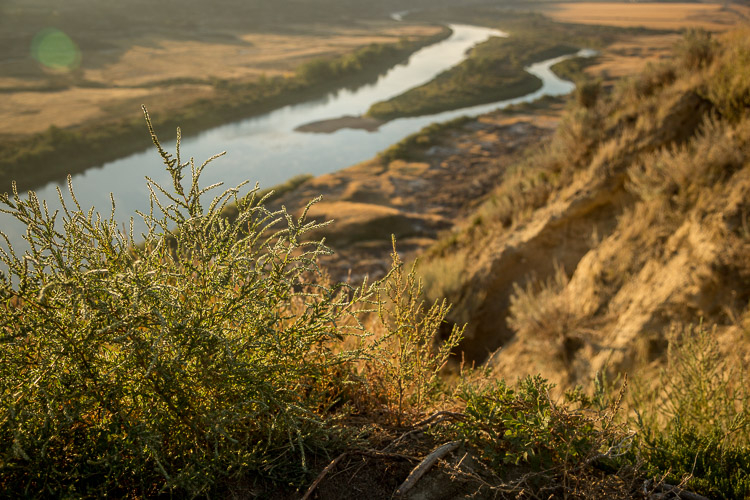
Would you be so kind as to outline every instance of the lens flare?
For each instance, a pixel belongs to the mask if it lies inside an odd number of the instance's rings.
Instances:
[[[46,28],[38,33],[32,41],[31,52],[32,57],[44,66],[52,69],[69,71],[78,67],[81,62],[81,52],[76,44],[68,35],[56,28]]]

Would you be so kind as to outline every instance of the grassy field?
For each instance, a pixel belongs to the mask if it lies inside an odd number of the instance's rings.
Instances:
[[[728,8],[723,8],[723,3],[686,3],[666,2],[662,3],[594,2],[582,2],[578,3],[558,3],[541,5],[537,8],[546,15],[560,22],[607,26],[628,27],[642,27],[661,30],[680,30],[686,27],[698,27],[713,31],[725,31],[742,19],[750,20],[750,7],[734,3]]]
[[[402,38],[409,39],[436,34],[438,27],[374,23],[357,27],[314,27],[303,33],[245,33],[224,41],[207,39],[182,41],[159,38],[155,36],[124,42],[122,53],[101,65],[95,64],[79,68],[72,74],[49,69],[39,78],[24,77],[21,64],[15,69],[1,62],[0,93],[0,135],[21,135],[42,132],[52,125],[59,127],[79,126],[86,123],[137,114],[141,103],[158,112],[182,108],[194,100],[214,98],[220,85],[225,82],[248,83],[278,76],[292,76],[298,66],[313,59],[337,57],[368,45],[396,43]],[[106,50],[83,53],[85,58],[104,59]]]

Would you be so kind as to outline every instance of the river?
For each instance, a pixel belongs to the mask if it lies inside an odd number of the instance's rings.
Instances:
[[[198,164],[219,151],[228,151],[225,156],[213,162],[203,173],[202,186],[219,181],[230,187],[246,180],[260,183],[261,187],[270,187],[299,174],[319,175],[338,170],[371,158],[380,151],[429,124],[467,115],[474,116],[515,103],[532,101],[544,95],[562,95],[573,91],[574,85],[555,76],[550,70],[551,66],[570,56],[560,57],[530,65],[526,70],[542,79],[543,85],[537,92],[518,98],[426,116],[398,119],[388,122],[373,132],[357,129],[342,129],[330,134],[305,133],[294,130],[300,125],[319,120],[362,114],[375,102],[387,99],[428,81],[444,70],[459,63],[471,47],[493,36],[508,36],[499,30],[463,25],[451,25],[453,33],[449,38],[414,53],[406,63],[393,68],[374,83],[355,90],[342,89],[318,100],[283,107],[272,112],[215,128],[182,140],[181,150],[183,158],[194,157]],[[124,222],[134,216],[137,223],[136,210],[148,210],[149,196],[144,177],[148,176],[168,188],[170,181],[154,147],[73,176],[72,183],[78,200],[85,209],[92,206],[108,215],[111,207],[110,191],[115,199],[118,217]],[[0,226],[18,252],[27,247],[21,236],[25,231],[23,227],[5,214],[0,214]],[[57,187],[67,194],[67,187],[52,183],[36,191],[39,200],[47,200],[52,210],[59,206]],[[174,137],[159,137],[163,147],[171,152],[174,148]],[[141,232],[143,225],[136,224],[136,231]]]

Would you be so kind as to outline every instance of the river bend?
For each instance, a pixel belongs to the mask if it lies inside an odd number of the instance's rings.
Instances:
[[[466,25],[450,25],[454,33],[447,39],[413,53],[407,63],[394,67],[374,83],[355,90],[342,89],[317,100],[283,107],[263,115],[220,126],[183,140],[181,150],[183,158],[194,157],[198,163],[220,151],[227,151],[227,155],[215,161],[204,172],[202,185],[223,181],[226,188],[247,180],[267,188],[300,174],[320,175],[341,169],[368,159],[405,137],[429,124],[467,115],[475,116],[510,104],[532,101],[544,95],[562,95],[573,91],[574,85],[555,76],[549,67],[570,56],[560,57],[530,65],[526,70],[542,79],[543,85],[538,91],[518,98],[431,115],[391,120],[373,132],[351,129],[342,129],[330,134],[314,134],[294,131],[301,124],[348,115],[361,115],[375,102],[387,99],[430,80],[443,71],[461,62],[470,48],[494,36],[508,36],[498,30]],[[149,195],[144,177],[148,176],[167,187],[170,182],[154,147],[73,176],[73,184],[78,201],[86,208],[93,206],[108,215],[111,205],[109,192],[113,193],[119,218],[124,222],[134,216],[136,210],[147,211]],[[17,252],[26,248],[22,236],[26,229],[4,214],[0,214],[0,227],[9,237]],[[57,183],[52,183],[36,191],[40,200],[47,200],[52,210],[58,206]],[[174,137],[159,137],[164,148],[171,151],[174,146]],[[143,226],[136,224],[139,233]]]

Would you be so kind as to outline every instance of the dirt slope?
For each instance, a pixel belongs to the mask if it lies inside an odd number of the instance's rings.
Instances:
[[[571,108],[550,144],[505,178],[479,213],[484,214],[483,223],[459,234],[453,247],[436,255],[424,268],[434,296],[445,295],[457,305],[452,317],[458,323],[468,322],[465,352],[471,360],[483,361],[497,348],[490,361],[497,374],[509,378],[537,372],[565,386],[588,382],[597,371],[608,371],[613,375],[665,362],[666,348],[671,335],[702,322],[708,329],[716,325],[716,335],[726,347],[728,358],[749,361],[750,286],[748,214],[750,187],[750,128],[747,77],[735,62],[750,55],[746,32],[727,35],[720,46],[703,35],[684,43],[676,61],[654,66],[587,109],[581,105]],[[445,278],[432,270],[445,268],[446,261],[463,263],[451,271],[457,278]]]

